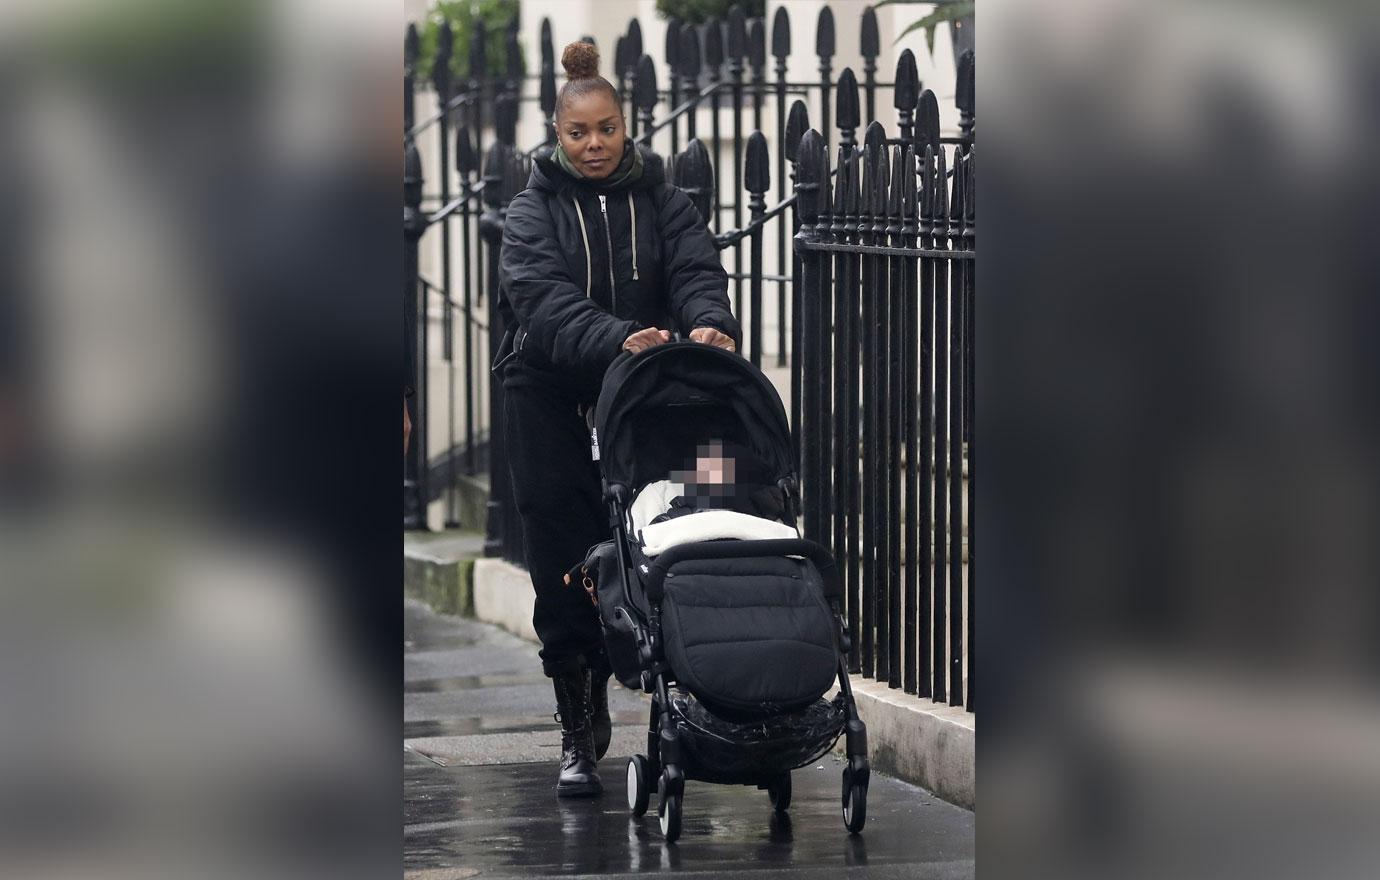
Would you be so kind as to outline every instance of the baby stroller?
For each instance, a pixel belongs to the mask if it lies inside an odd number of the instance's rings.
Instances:
[[[741,356],[699,343],[671,342],[633,356],[625,355],[608,369],[596,409],[593,438],[615,540],[596,547],[574,572],[595,598],[614,675],[623,685],[651,694],[647,754],[632,755],[627,766],[628,807],[636,817],[646,813],[652,788],[657,790],[661,832],[668,843],[680,836],[685,780],[754,786],[766,790],[776,811],[787,811],[791,798],[791,771],[819,759],[844,734],[847,764],[842,774],[842,817],[850,833],[862,831],[869,778],[865,724],[858,718],[844,659],[850,639],[840,612],[839,582],[831,555],[822,546],[795,536],[799,496],[793,448],[782,401],[766,377]],[[705,513],[677,519],[665,524],[681,532],[634,523],[630,510],[638,491],[685,462],[686,450],[710,436],[746,449],[768,490],[778,493],[784,512],[774,524],[759,520],[767,532],[791,537],[762,538],[752,526],[740,535]],[[841,690],[833,700],[824,699],[836,680]],[[648,535],[662,529],[654,543]]]

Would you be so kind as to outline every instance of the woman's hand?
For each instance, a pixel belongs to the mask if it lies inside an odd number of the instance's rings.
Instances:
[[[656,328],[649,328],[637,332],[629,336],[623,344],[623,350],[634,353],[638,353],[647,349],[670,341],[670,333]]]
[[[715,328],[707,327],[700,327],[691,331],[690,339],[697,342],[725,349],[731,352],[736,351],[736,347],[731,337]]]

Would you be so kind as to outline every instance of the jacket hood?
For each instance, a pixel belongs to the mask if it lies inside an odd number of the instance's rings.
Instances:
[[[627,188],[636,189],[650,189],[661,185],[666,179],[663,159],[644,145],[636,144],[635,148],[641,154],[643,162],[643,173],[637,181],[629,185],[603,189],[595,182],[571,176],[557,164],[553,157],[554,147],[544,147],[534,155],[528,187],[558,193],[577,188],[586,188],[596,192],[617,192]]]

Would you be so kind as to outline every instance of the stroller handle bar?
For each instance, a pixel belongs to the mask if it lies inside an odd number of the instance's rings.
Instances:
[[[767,556],[801,556],[813,562],[821,575],[825,597],[833,600],[841,596],[835,562],[827,549],[815,542],[803,539],[736,540],[730,539],[699,542],[674,546],[659,554],[649,567],[646,589],[648,599],[660,603],[664,596],[664,580],[669,569],[680,562],[692,559],[722,559]]]

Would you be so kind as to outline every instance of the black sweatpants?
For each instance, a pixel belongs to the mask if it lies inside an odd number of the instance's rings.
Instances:
[[[597,463],[592,460],[589,433],[578,409],[579,401],[568,392],[511,369],[505,381],[505,444],[512,477],[514,499],[524,527],[527,567],[536,593],[533,625],[542,645],[540,653],[545,673],[552,676],[561,666],[582,660],[592,666],[604,666],[602,637],[595,608],[580,583],[564,584],[562,576],[582,559],[590,547],[611,537]]]

